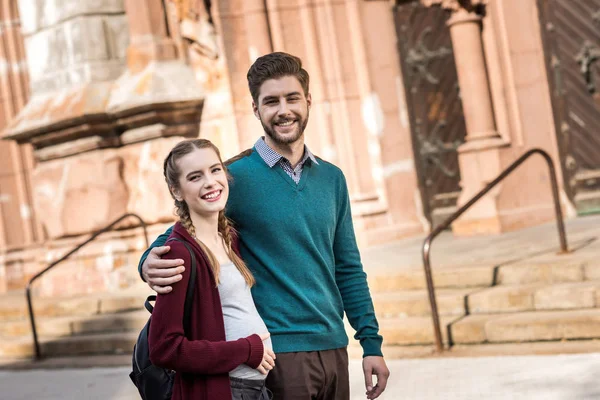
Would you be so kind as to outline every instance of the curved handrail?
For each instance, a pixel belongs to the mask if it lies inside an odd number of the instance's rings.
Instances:
[[[435,294],[430,262],[430,252],[432,240],[436,237],[469,208],[495,186],[504,179],[527,159],[534,154],[540,154],[545,160],[548,166],[554,203],[561,250],[560,254],[564,254],[569,252],[567,242],[562,212],[560,205],[558,186],[554,164],[549,154],[542,149],[536,148],[528,151],[515,161],[497,177],[442,223],[435,228],[427,237],[423,243],[422,252],[425,274],[434,328],[436,351],[443,352],[443,344],[438,309]]]
[[[26,297],[28,305],[28,309],[34,341],[35,357],[36,360],[41,358],[41,354],[36,327],[34,314],[31,297],[31,289],[32,283],[58,264],[64,261],[73,254],[86,245],[97,238],[100,235],[108,231],[117,224],[128,217],[133,217],[137,219],[142,227],[144,232],[144,237],[146,244],[146,248],[149,248],[149,243],[147,231],[147,226],[144,220],[136,214],[132,213],[128,213],[123,215],[111,223],[100,230],[92,234],[92,236],[85,241],[81,243],[59,259],[53,262],[43,270],[39,272],[30,279],[26,287]]]

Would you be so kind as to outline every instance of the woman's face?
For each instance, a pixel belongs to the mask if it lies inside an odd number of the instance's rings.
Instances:
[[[180,172],[179,181],[180,189],[173,192],[178,200],[182,200],[186,202],[191,212],[195,213],[202,216],[210,216],[218,213],[225,208],[228,196],[228,183],[226,174],[217,154],[212,148],[196,149],[190,153],[180,158],[177,162]]]

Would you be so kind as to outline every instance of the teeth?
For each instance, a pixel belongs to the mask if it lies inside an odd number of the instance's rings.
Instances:
[[[217,197],[221,193],[219,191],[206,195],[204,195],[203,198],[208,199],[213,199]]]
[[[283,126],[288,126],[294,123],[294,121],[288,121],[284,122],[281,122],[276,125]]]

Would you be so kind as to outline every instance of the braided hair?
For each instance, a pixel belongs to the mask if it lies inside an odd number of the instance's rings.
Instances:
[[[178,217],[181,224],[196,241],[207,256],[217,285],[219,284],[220,268],[220,264],[212,251],[201,241],[196,236],[195,228],[191,218],[189,207],[185,201],[176,199],[173,191],[181,189],[179,181],[181,172],[177,163],[179,159],[197,149],[209,148],[214,150],[217,155],[222,166],[229,179],[226,166],[222,162],[219,150],[213,143],[206,139],[195,139],[181,141],[173,148],[165,159],[163,167],[164,176],[175,205],[175,212]],[[233,248],[233,243],[237,233],[233,227],[231,222],[225,215],[224,210],[220,210],[218,217],[218,232],[223,241],[227,255],[243,276],[248,286],[252,286],[255,282],[253,275],[245,263],[237,254]]]

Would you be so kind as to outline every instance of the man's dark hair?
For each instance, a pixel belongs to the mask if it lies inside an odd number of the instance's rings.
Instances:
[[[283,52],[273,52],[258,58],[250,68],[247,74],[247,78],[250,92],[254,103],[258,105],[258,98],[261,85],[267,80],[272,79],[278,79],[285,76],[293,76],[297,78],[303,89],[306,96],[309,90],[309,75],[307,71],[302,68],[302,62],[300,58]]]

